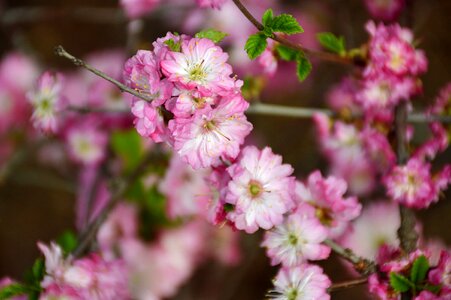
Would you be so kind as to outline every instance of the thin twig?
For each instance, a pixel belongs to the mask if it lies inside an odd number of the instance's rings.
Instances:
[[[367,277],[364,277],[356,279],[333,284],[332,285],[328,290],[328,292],[334,292],[345,289],[351,288],[356,286],[365,284],[368,282],[368,278]]]
[[[112,193],[111,199],[98,215],[86,228],[81,234],[76,248],[72,253],[74,257],[79,257],[88,249],[90,245],[95,239],[99,229],[110,213],[119,202],[132,184],[141,176],[148,166],[151,161],[155,161],[161,159],[161,154],[159,151],[155,151],[148,154],[146,158],[127,176],[118,182]]]
[[[104,108],[86,107],[72,106],[70,106],[65,109],[68,111],[74,112],[82,114],[96,113],[115,114],[121,114],[130,113],[130,109],[129,108],[123,109]]]
[[[272,39],[295,50],[301,51],[310,56],[314,56],[320,59],[337,63],[349,65],[349,64],[353,64],[353,61],[345,57],[342,57],[338,55],[331,53],[313,50],[303,47],[300,43],[295,43],[287,39],[280,35],[273,34]],[[238,8],[249,21],[260,31],[264,30],[264,26],[257,20],[241,2],[240,0],[232,0]]]
[[[137,97],[146,101],[150,101],[153,99],[152,95],[148,96],[141,93],[126,86],[120,82],[101,71],[93,67],[82,60],[72,55],[66,51],[63,47],[59,45],[59,46],[55,47],[55,54],[61,57],[67,58],[75,65],[84,68],[98,76],[110,82],[115,85],[123,92],[127,92]]]
[[[366,275],[376,272],[376,267],[375,263],[367,259],[358,256],[354,253],[350,249],[341,247],[340,245],[329,239],[324,241],[324,244],[330,247],[334,252],[353,264],[354,268],[360,273]]]

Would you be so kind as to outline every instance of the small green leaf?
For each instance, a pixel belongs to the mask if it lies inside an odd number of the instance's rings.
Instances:
[[[338,37],[333,34],[334,33],[326,32],[322,32],[324,33],[319,33],[317,34],[317,38],[322,46],[328,50],[338,54],[343,55],[346,53],[345,44],[344,38],[342,36]]]
[[[275,32],[279,32],[289,34],[289,35],[304,32],[303,28],[301,27],[297,21],[292,15],[286,14],[281,14],[281,15],[274,17],[272,21],[266,26],[270,27]]]
[[[273,19],[273,10],[271,8],[266,10],[262,17],[262,22],[264,26],[268,26]]]
[[[211,40],[215,43],[218,43],[222,41],[228,34],[223,32],[212,29],[205,29],[207,30],[203,30],[195,34],[195,37],[198,38],[206,38]]]
[[[397,292],[401,293],[406,292],[412,288],[414,288],[414,287],[413,283],[409,281],[410,280],[402,275],[392,272],[390,274],[390,284],[393,289]]]
[[[429,268],[429,263],[427,259],[424,255],[422,255],[415,259],[415,260],[412,265],[412,268],[410,274],[410,279],[413,283],[418,284],[422,282],[426,277],[427,272]]]
[[[15,296],[26,294],[28,291],[27,285],[26,287],[25,285],[18,283],[15,283],[8,285],[0,289],[0,299],[8,299]]]
[[[38,258],[33,265],[32,269],[32,273],[34,278],[35,279],[37,284],[39,285],[40,281],[43,279],[45,272],[45,263],[43,259],[42,258]]]
[[[273,31],[271,27],[265,26],[263,30],[264,31],[260,31],[267,37],[272,37],[273,35]]]
[[[267,43],[265,35],[261,33],[257,33],[250,36],[247,41],[245,45],[245,50],[247,53],[250,59],[254,59],[263,53],[267,46]]]
[[[435,294],[438,294],[440,291],[442,287],[439,285],[435,285],[427,284],[421,287],[422,290],[427,290]]]
[[[179,42],[175,42],[173,39],[169,39],[164,42],[169,48],[171,51],[176,52],[180,52],[181,50],[181,39]]]
[[[279,56],[282,60],[288,61],[292,61],[296,60],[300,52],[284,45],[280,44],[279,43],[276,47],[276,50]]]
[[[302,54],[303,55],[298,55],[297,62],[297,74],[299,81],[303,81],[307,78],[310,73],[312,69],[312,66],[309,60]]]
[[[57,238],[56,242],[62,249],[66,255],[73,251],[76,248],[77,244],[77,238],[75,234],[71,231],[67,230]]]
[[[144,153],[143,148],[142,141],[139,135],[134,128],[127,131],[119,131],[113,132],[111,139],[111,145],[113,150],[121,159],[123,161],[124,167],[127,171],[129,171],[137,167],[141,161]]]

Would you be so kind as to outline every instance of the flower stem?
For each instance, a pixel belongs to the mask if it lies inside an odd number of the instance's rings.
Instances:
[[[341,247],[340,245],[329,239],[324,241],[324,244],[330,247],[334,252],[353,264],[354,268],[360,273],[366,275],[376,272],[376,265],[374,262],[359,256],[354,253],[350,249]]]

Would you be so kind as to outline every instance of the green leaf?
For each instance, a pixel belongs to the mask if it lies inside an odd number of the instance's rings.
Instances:
[[[28,291],[28,287],[22,284],[18,283],[15,283],[8,285],[0,289],[0,299],[7,299],[11,298],[15,296],[26,294]]]
[[[303,81],[307,78],[310,73],[312,69],[312,66],[309,60],[303,54],[299,54],[297,60],[297,74],[299,81]]]
[[[322,32],[324,33],[319,33],[317,34],[317,38],[322,46],[328,50],[338,54],[343,55],[346,53],[345,44],[344,38],[342,36],[338,37],[333,34],[334,33],[326,32]]]
[[[172,39],[169,39],[164,42],[169,48],[171,51],[176,52],[180,52],[181,50],[181,38],[180,41],[176,42]]]
[[[409,281],[410,280],[402,275],[392,272],[390,274],[390,284],[393,289],[397,292],[401,293],[406,292],[412,288],[414,288],[414,287],[413,283]]]
[[[427,290],[435,294],[438,294],[440,291],[442,287],[440,286],[442,285],[435,285],[427,284],[421,287],[422,290]]]
[[[34,263],[32,269],[32,273],[35,280],[38,285],[43,278],[45,273],[45,263],[43,259],[42,258],[38,258]]]
[[[272,21],[266,26],[270,27],[275,32],[279,32],[289,34],[289,35],[304,32],[303,28],[301,27],[297,21],[292,15],[286,14],[281,14],[281,15],[274,17]]]
[[[248,55],[250,59],[254,59],[263,53],[267,46],[267,43],[265,35],[261,33],[257,33],[250,36],[247,41],[244,48]]]
[[[279,56],[282,60],[288,61],[292,61],[296,60],[300,52],[284,45],[280,44],[279,43],[276,47],[276,50]]]
[[[410,279],[413,283],[418,284],[422,282],[426,277],[427,272],[429,268],[429,263],[427,259],[424,255],[422,255],[415,259],[415,260],[412,265],[412,268],[410,274]]]
[[[205,29],[207,30],[203,30],[195,34],[195,37],[198,38],[206,38],[211,40],[215,43],[218,43],[222,41],[228,34],[223,32],[212,29]]]
[[[262,17],[262,22],[264,26],[268,26],[271,22],[273,19],[273,11],[271,8],[266,10]]]
[[[75,234],[71,231],[67,230],[57,238],[56,242],[62,249],[66,255],[73,251],[77,246],[77,238]]]
[[[111,145],[114,152],[120,157],[123,162],[125,170],[129,171],[137,167],[141,161],[144,153],[143,148],[142,141],[139,135],[134,128],[127,131],[119,131],[113,132],[111,139]]]

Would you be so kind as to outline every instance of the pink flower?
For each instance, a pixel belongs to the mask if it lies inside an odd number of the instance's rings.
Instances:
[[[365,0],[365,4],[370,13],[373,18],[376,18],[386,22],[394,21],[398,17],[405,5],[405,0]]]
[[[45,72],[41,76],[34,91],[31,92],[27,95],[30,102],[34,108],[32,119],[34,127],[42,130],[45,132],[56,132],[60,122],[58,114],[64,109],[64,101],[61,95],[61,85],[62,75],[49,72]]]
[[[441,299],[446,299],[446,297],[451,297],[451,255],[450,251],[443,250],[440,255],[440,259],[437,266],[430,271],[428,275],[428,280],[433,284],[443,286],[440,292],[440,296],[444,298]]]
[[[169,52],[166,59],[161,62],[162,71],[167,76],[169,80],[177,84],[184,89],[192,89],[196,88],[205,95],[211,95],[211,93],[223,93],[235,89],[235,84],[234,79],[229,76],[233,73],[230,65],[226,63],[228,56],[220,47],[215,45],[211,40],[205,39],[191,38],[193,39],[181,41],[181,52]]]
[[[176,118],[170,121],[168,125],[174,140],[174,150],[188,163],[195,169],[219,164],[221,159],[234,159],[239,154],[240,146],[244,141],[244,139],[252,129],[252,124],[249,123],[243,113],[247,108],[249,104],[239,95],[235,95],[228,98],[223,98],[216,108],[213,109],[208,107],[202,110],[197,111],[191,118]]]
[[[380,173],[384,173],[392,167],[396,162],[396,156],[387,138],[384,134],[377,130],[371,127],[367,127],[361,131],[361,136],[362,140],[367,157],[371,158],[371,163],[378,169]]]
[[[139,50],[136,55],[129,59],[124,66],[124,78],[127,85],[144,95],[153,97],[152,105],[157,106],[162,104],[172,96],[173,85],[165,80],[161,79],[161,72],[158,59],[153,52],[144,50]]]
[[[39,243],[38,245],[45,257],[46,273],[41,285],[44,290],[41,296],[45,299],[51,299],[51,297],[65,297],[76,300],[91,299],[107,300],[120,299],[127,299],[129,296],[127,285],[127,275],[123,261],[118,260],[106,261],[96,254],[92,254],[87,257],[75,260],[70,257],[66,259],[63,258],[61,248],[52,243],[50,248],[43,244]]]
[[[346,115],[351,113],[356,114],[360,112],[359,106],[357,104],[356,95],[360,87],[359,82],[351,77],[345,77],[340,83],[332,87],[329,91],[327,95],[327,101],[331,108],[340,113]]]
[[[100,128],[96,121],[92,119],[81,120],[68,129],[66,133],[66,145],[69,151],[70,157],[76,162],[85,165],[90,165],[92,166],[97,165],[102,162],[105,157],[106,148],[108,141],[108,136],[106,132]]]
[[[210,107],[217,102],[218,99],[212,98],[214,97],[202,96],[199,92],[194,90],[192,91],[185,90],[176,98],[172,98],[170,101],[166,102],[166,108],[170,111],[177,117],[188,118],[192,116],[197,110],[200,110],[206,107]]]
[[[413,157],[406,163],[408,164],[401,166],[396,166],[383,178],[383,182],[387,190],[387,194],[395,201],[409,207],[420,209],[423,208],[427,208],[430,204],[438,201],[439,193],[442,190],[446,188],[450,181],[450,167],[445,166],[442,172],[437,175],[439,176],[432,177],[431,172],[431,165],[417,158]]]
[[[143,16],[147,14],[151,11],[159,4],[160,0],[120,0],[120,3],[129,18],[138,18]]]
[[[209,204],[204,201],[205,197],[203,197],[209,193],[209,189],[205,180],[206,173],[205,170],[194,170],[188,165],[176,154],[173,155],[171,159],[169,167],[166,172],[165,176],[159,185],[159,189],[167,198],[167,215],[171,218],[197,216],[198,215],[205,215],[207,212],[207,205]]]
[[[132,106],[132,114],[136,117],[134,122],[136,129],[141,136],[146,137],[150,137],[154,142],[158,142],[167,141],[169,138],[168,133],[160,108],[156,108],[150,103],[143,100],[135,100]]]
[[[274,265],[281,263],[285,267],[292,267],[297,266],[309,260],[319,260],[326,259],[330,253],[330,248],[321,244],[328,237],[328,231],[314,218],[310,218],[306,217],[301,214],[294,212],[288,216],[283,223],[266,232],[262,246],[267,247],[267,254],[271,259],[271,264]]]
[[[344,180],[330,176],[324,179],[319,171],[313,171],[309,176],[305,185],[299,182],[296,185],[296,195],[299,203],[298,211],[311,217],[317,217],[320,222],[329,232],[329,237],[334,238],[340,236],[346,228],[349,222],[359,216],[362,208],[356,197],[343,197],[347,189],[347,185]]]
[[[214,8],[216,9],[220,9],[222,6],[227,0],[196,0],[199,6],[203,8],[208,7]]]
[[[415,49],[413,45],[413,33],[408,29],[402,28],[397,24],[386,26],[383,24],[376,25],[374,22],[370,21],[365,25],[367,30],[371,36],[369,47],[369,54],[371,62],[365,71],[366,76],[372,73],[378,73],[381,71],[389,75],[398,75],[396,76],[409,75],[416,76],[425,72],[427,68],[427,60],[423,51]]]
[[[397,231],[400,225],[400,219],[398,207],[395,203],[383,202],[375,202],[365,207],[362,213],[352,224],[352,228],[342,236],[340,243],[345,247],[351,249],[359,256],[367,258],[374,261],[381,245],[384,245],[398,247],[399,243],[397,236]]]
[[[227,169],[232,179],[228,185],[229,191],[226,197],[226,202],[235,205],[234,211],[229,213],[227,217],[233,222],[238,229],[251,233],[255,232],[259,227],[267,230],[283,222],[283,215],[293,206],[292,195],[292,191],[294,187],[294,178],[290,176],[294,170],[289,164],[282,164],[282,156],[273,154],[270,148],[266,147],[261,151],[253,146],[247,146],[242,150],[241,155],[237,162]]]
[[[327,294],[327,290],[331,285],[330,279],[324,274],[322,269],[315,265],[304,264],[300,266],[292,268],[281,268],[274,280],[274,289],[270,291],[270,298],[280,300],[290,300],[294,299],[299,300],[308,300],[312,299],[319,300],[329,300],[331,296]]]

